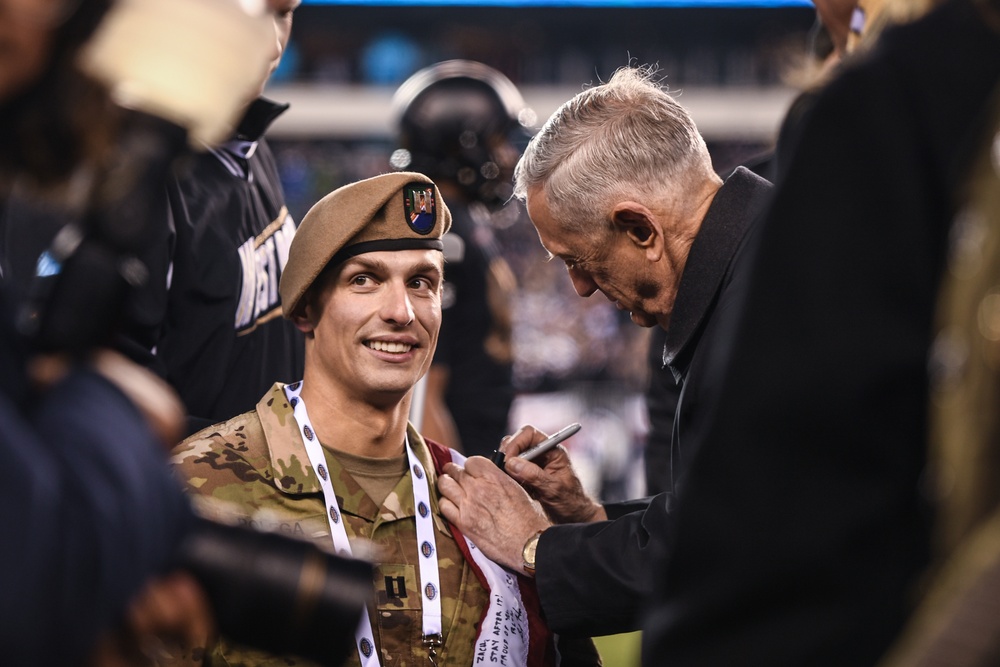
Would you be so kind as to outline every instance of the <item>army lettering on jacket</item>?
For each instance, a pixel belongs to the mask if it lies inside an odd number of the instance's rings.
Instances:
[[[295,233],[295,225],[286,208],[282,208],[278,218],[258,236],[246,240],[238,249],[242,271],[242,282],[235,320],[235,328],[239,336],[261,323],[281,316],[278,288],[281,273],[287,261],[289,248]]]

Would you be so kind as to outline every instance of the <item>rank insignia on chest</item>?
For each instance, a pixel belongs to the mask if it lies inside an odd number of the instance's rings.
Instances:
[[[386,596],[391,599],[395,599],[406,598],[407,596],[405,581],[405,577],[401,576],[384,576]]]

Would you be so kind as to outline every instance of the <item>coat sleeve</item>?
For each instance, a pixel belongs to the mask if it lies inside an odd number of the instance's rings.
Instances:
[[[641,609],[654,582],[656,562],[671,540],[668,495],[662,494],[649,499],[646,509],[629,513],[613,521],[555,526],[545,531],[540,538],[537,551],[536,580],[544,615],[550,627],[559,634],[598,636],[638,630]]]

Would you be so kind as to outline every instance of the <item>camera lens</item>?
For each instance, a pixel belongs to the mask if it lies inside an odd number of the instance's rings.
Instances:
[[[278,654],[294,654],[325,665],[340,665],[353,648],[355,631],[361,614],[373,594],[371,565],[362,561],[340,557],[324,552],[311,543],[277,534],[262,532],[201,520],[181,550],[181,566],[197,578],[205,590],[212,605],[221,634],[234,641]]]

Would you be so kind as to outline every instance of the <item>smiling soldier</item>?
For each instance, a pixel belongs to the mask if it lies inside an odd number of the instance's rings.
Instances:
[[[443,258],[441,236],[450,228],[451,216],[436,186],[424,175],[404,172],[380,176],[339,188],[316,204],[304,219],[291,246],[280,289],[284,312],[306,336],[304,379],[287,386],[275,384],[254,410],[200,432],[177,447],[173,459],[203,513],[213,518],[295,533],[341,552],[363,554],[375,561],[375,599],[359,627],[353,665],[473,665],[500,651],[513,657],[512,665],[545,665],[556,659],[552,637],[529,600],[537,600],[530,583],[494,565],[442,518],[438,506],[437,469],[461,456],[421,437],[407,421],[414,386],[429,367],[440,329]],[[272,656],[231,645],[223,637],[208,656],[211,664],[296,665],[295,658]]]

